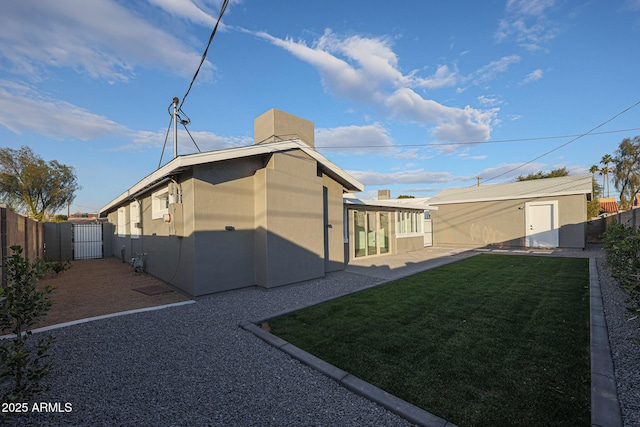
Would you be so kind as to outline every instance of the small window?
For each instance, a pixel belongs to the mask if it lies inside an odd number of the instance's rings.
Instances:
[[[401,211],[396,213],[396,232],[399,237],[404,237],[415,236],[421,234],[423,229],[422,225],[424,218],[424,214],[416,212]]]
[[[131,239],[139,239],[141,234],[141,226],[140,203],[137,201],[135,201],[130,204],[129,208],[130,214],[129,219],[130,217],[130,221]]]
[[[168,209],[170,201],[169,198],[169,193],[167,188],[165,188],[152,194],[152,219],[163,219],[163,215],[168,213]]]
[[[127,228],[126,217],[126,207],[120,207],[118,210],[118,219],[117,228],[118,236],[121,237],[125,237],[126,235]]]

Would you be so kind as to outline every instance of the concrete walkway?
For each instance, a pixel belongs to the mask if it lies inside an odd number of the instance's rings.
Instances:
[[[584,249],[504,249],[439,247],[426,247],[420,250],[407,253],[356,259],[351,260],[345,271],[369,276],[387,280],[393,280],[473,256],[482,253],[487,253],[521,255],[560,256],[587,258],[594,258],[601,257],[601,245],[589,245]]]

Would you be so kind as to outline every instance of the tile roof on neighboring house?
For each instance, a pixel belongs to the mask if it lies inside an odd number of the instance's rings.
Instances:
[[[364,191],[364,185],[305,143],[300,140],[289,140],[285,141],[265,143],[252,145],[178,156],[167,163],[140,181],[101,209],[99,215],[115,207],[134,196],[157,186],[171,176],[189,169],[193,166],[272,153],[283,152],[299,149],[317,161],[322,171],[343,185],[347,191]]]
[[[618,205],[615,198],[601,198],[599,199],[598,199],[600,206],[600,208],[601,212],[608,213],[618,213],[619,209],[618,210]]]
[[[580,175],[515,182],[477,186],[462,188],[446,189],[429,200],[430,205],[439,205],[461,203],[504,200],[521,199],[581,194],[590,194],[592,190],[592,174]]]

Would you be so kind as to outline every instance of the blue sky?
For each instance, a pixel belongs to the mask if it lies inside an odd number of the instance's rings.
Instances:
[[[513,181],[520,174],[565,167],[573,174],[585,173],[607,153],[613,155],[622,138],[640,135],[640,106],[634,107],[584,137],[571,141],[605,122],[640,101],[640,0],[563,1],[559,0],[416,1],[386,2],[371,0],[283,1],[231,0],[203,67],[182,108],[192,121],[188,128],[202,151],[253,144],[253,119],[273,107],[315,122],[317,150],[365,184],[364,198],[374,198],[378,189],[390,189],[394,198],[401,194],[432,196],[444,188],[474,185],[479,175],[486,184]],[[223,0],[140,0],[135,2],[106,0],[24,0],[3,3],[0,19],[0,137],[2,147],[28,146],[46,160],[56,160],[75,168],[82,190],[78,192],[70,211],[96,211],[158,167],[169,119],[167,111],[174,95],[182,99],[195,72],[218,15]],[[179,135],[180,155],[198,151],[183,130]],[[173,154],[170,140],[161,163],[168,161]]]

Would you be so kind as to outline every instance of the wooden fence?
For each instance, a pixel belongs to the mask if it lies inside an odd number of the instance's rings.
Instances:
[[[11,246],[18,245],[23,248],[23,256],[31,260],[44,257],[44,232],[43,223],[39,222],[16,213],[7,208],[5,204],[0,204],[0,242],[2,259],[2,285],[6,286],[6,278],[4,272],[4,264],[7,256],[12,255]]]

